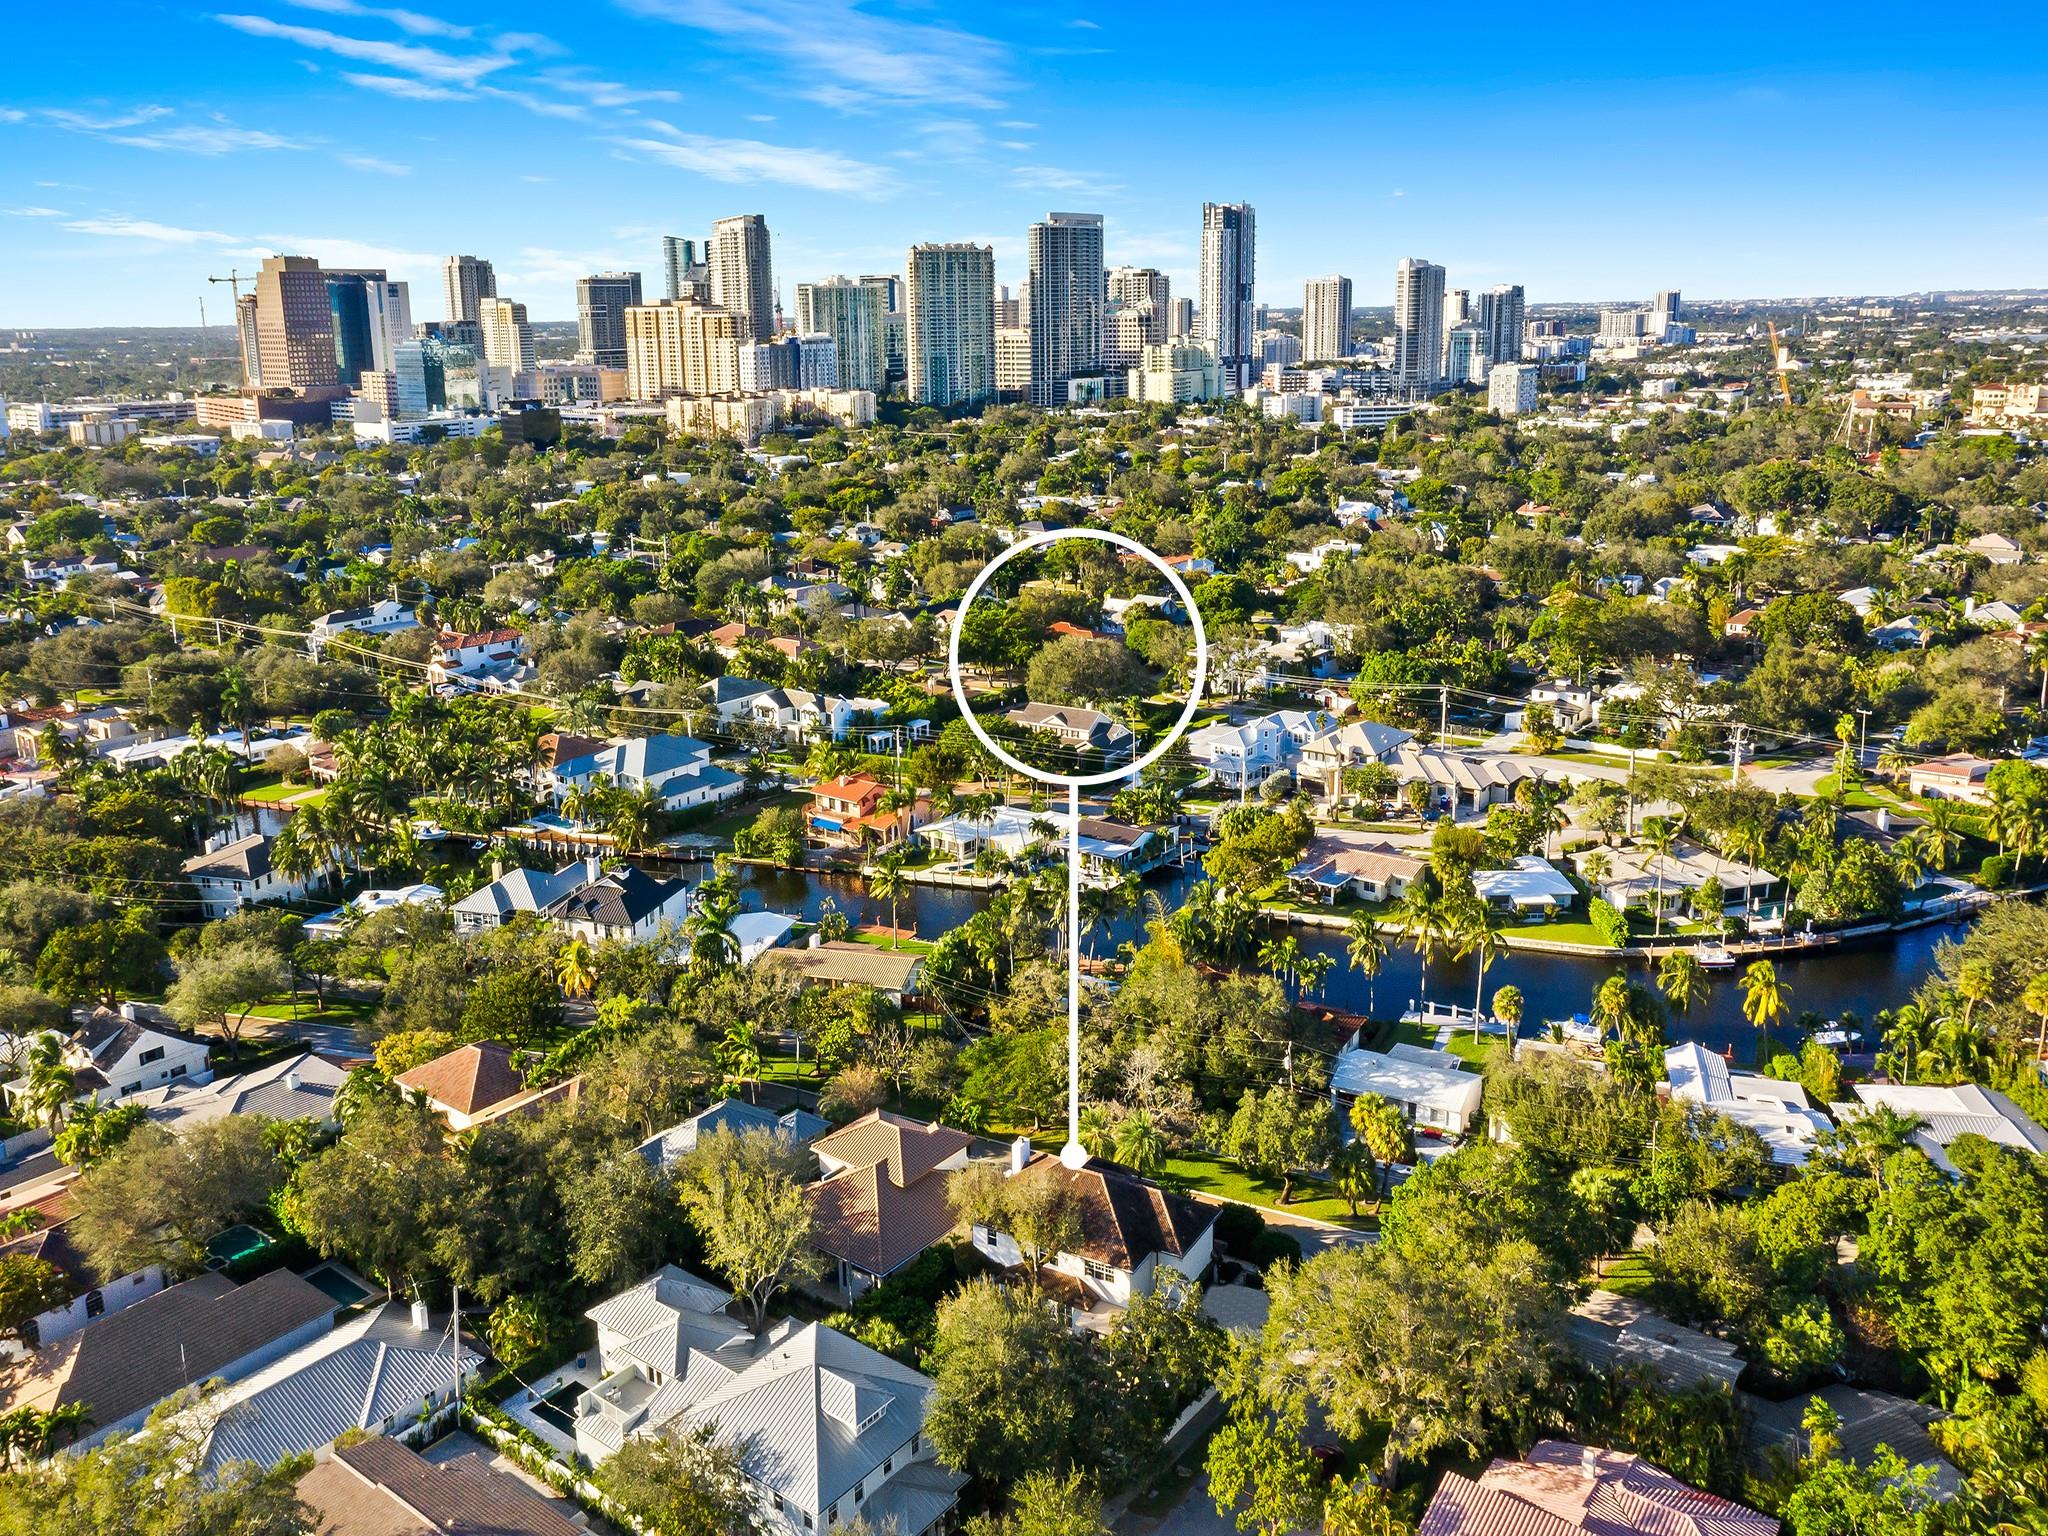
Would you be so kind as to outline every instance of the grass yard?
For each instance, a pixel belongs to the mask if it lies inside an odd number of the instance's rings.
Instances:
[[[246,786],[240,790],[240,798],[253,802],[271,804],[300,800],[313,801],[324,797],[327,792],[324,787],[305,784],[293,784],[280,779],[257,785]]]
[[[1646,1257],[1635,1252],[1609,1260],[1603,1275],[1591,1277],[1595,1285],[1626,1296],[1645,1296],[1654,1290],[1656,1281]]]
[[[682,829],[685,833],[729,841],[740,828],[750,824],[763,809],[779,806],[795,806],[807,803],[810,797],[806,791],[782,790],[720,809],[718,813],[702,821],[685,825]]]
[[[1580,945],[1606,951],[1609,947],[1590,923],[1581,921],[1554,921],[1513,926],[1503,929],[1504,935],[1510,938],[1541,940]]]
[[[922,954],[931,952],[934,946],[930,941],[906,937],[894,943],[887,934],[870,932],[857,929],[850,936],[852,941],[885,950],[896,950],[903,953]]]
[[[289,996],[257,1004],[247,1011],[251,1020],[266,1019],[288,1022],[309,1021],[352,1027],[365,1023],[374,1013],[374,1005],[365,999],[329,995],[324,1010],[316,1009],[314,998],[308,992],[295,1002]]]
[[[1370,1231],[1376,1224],[1366,1203],[1357,1218],[1352,1217],[1348,1203],[1338,1196],[1317,1194],[1318,1185],[1311,1181],[1298,1180],[1294,1199],[1282,1206],[1279,1183],[1249,1176],[1232,1161],[1208,1154],[1190,1153],[1169,1159],[1163,1174],[1168,1180],[1178,1180],[1192,1190],[1264,1208]]]

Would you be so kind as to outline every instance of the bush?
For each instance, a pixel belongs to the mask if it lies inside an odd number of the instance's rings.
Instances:
[[[1613,948],[1622,948],[1628,940],[1628,925],[1625,917],[1610,903],[1603,898],[1595,897],[1589,901],[1588,912],[1589,922],[1602,942]]]
[[[1220,1207],[1214,1230],[1216,1244],[1229,1250],[1234,1257],[1251,1260],[1267,1230],[1265,1219],[1256,1209],[1242,1204],[1226,1203]]]
[[[1994,854],[1984,859],[1978,873],[1978,881],[1985,887],[1991,889],[2001,889],[2011,884],[2016,866],[2016,860],[2009,854]]]

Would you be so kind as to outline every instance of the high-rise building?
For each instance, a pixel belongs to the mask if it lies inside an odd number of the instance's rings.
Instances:
[[[1144,320],[1144,344],[1149,345],[1167,341],[1172,303],[1169,278],[1157,269],[1146,267],[1117,267],[1108,272],[1108,297],[1111,303],[1135,308]]]
[[[915,245],[909,249],[904,287],[907,385],[910,398],[917,403],[942,407],[979,404],[995,396],[994,295],[993,248],[965,243]]]
[[[1105,316],[1103,358],[1108,394],[1120,393],[1130,371],[1138,368],[1145,347],[1166,340],[1170,292],[1167,278],[1154,268],[1121,267],[1110,269],[1107,279],[1108,302]]]
[[[1445,333],[1443,378],[1446,382],[1454,384],[1485,382],[1490,365],[1485,331],[1475,323],[1468,321],[1448,328]]]
[[[1106,279],[1103,261],[1103,218],[1100,214],[1055,212],[1031,226],[1028,235],[1030,371],[1030,403],[1044,407],[1065,405],[1073,394],[1075,381],[1101,378]]]
[[[748,341],[739,344],[737,356],[738,387],[742,393],[759,393],[799,387],[801,364],[800,344],[794,335],[763,341]]]
[[[1397,268],[1395,300],[1392,371],[1398,384],[1410,392],[1432,392],[1441,378],[1443,345],[1443,305],[1445,269],[1425,259],[1405,258]]]
[[[1682,310],[1681,294],[1679,290],[1666,290],[1658,292],[1652,301],[1649,328],[1652,334],[1660,334],[1666,326],[1679,324]]]
[[[258,312],[257,294],[252,292],[238,296],[235,302],[237,332],[241,353],[245,387],[262,387],[261,347],[257,316]]]
[[[673,394],[701,395],[735,393],[741,388],[740,369],[741,321],[729,311],[713,306],[665,302],[630,307],[626,312],[626,391],[632,399],[654,399]]]
[[[838,389],[838,376],[836,343],[831,336],[823,334],[799,335],[794,338],[798,349],[798,387],[804,389]]]
[[[494,270],[490,261],[470,255],[456,255],[445,258],[443,264],[445,315],[450,322],[480,322],[482,301],[496,297]]]
[[[1007,285],[1002,285],[998,289],[994,304],[995,323],[997,327],[1015,328],[1021,325],[1020,302]]]
[[[709,261],[712,303],[737,317],[744,333],[741,339],[768,339],[775,334],[775,301],[771,262],[769,232],[763,215],[751,214],[720,219],[714,222]]]
[[[642,303],[642,283],[640,273],[609,272],[579,279],[576,286],[579,330],[579,360],[604,368],[625,368],[625,310]]]
[[[1524,288],[1520,285],[1501,284],[1479,293],[1477,300],[1476,319],[1487,338],[1487,357],[1490,364],[1514,362],[1521,358],[1525,315]]]
[[[491,368],[504,370],[513,376],[533,371],[536,361],[534,339],[525,304],[493,297],[482,301],[478,320],[482,335],[483,359]]]
[[[1644,310],[1628,308],[1608,308],[1600,311],[1598,336],[1604,341],[1623,343],[1642,339],[1646,335],[1648,316]]]
[[[1251,204],[1203,204],[1199,278],[1200,334],[1215,360],[1226,389],[1243,387],[1250,378],[1255,328],[1253,292],[1255,261],[1255,215]]]
[[[804,334],[827,334],[834,339],[839,377],[839,387],[883,393],[887,378],[883,304],[886,296],[881,284],[834,275],[818,283],[806,283],[797,285],[797,330]]]
[[[1352,309],[1352,284],[1348,277],[1333,275],[1308,280],[1305,284],[1302,329],[1303,356],[1310,361],[1332,361],[1350,355],[1350,320]]]
[[[1537,402],[1537,390],[1541,369],[1539,365],[1510,362],[1495,365],[1488,376],[1488,408],[1501,416],[1519,415],[1535,409]]]
[[[1030,396],[1032,359],[1031,334],[1027,326],[997,328],[995,335],[996,382],[999,399],[1012,401],[1023,400]]]
[[[1448,288],[1445,293],[1444,308],[1444,324],[1447,330],[1467,322],[1471,317],[1470,291],[1463,288]]]
[[[266,257],[256,282],[256,323],[261,381],[266,389],[303,389],[335,386],[338,378],[333,312],[327,279],[316,259],[302,256]]]
[[[862,274],[859,279],[862,284],[878,286],[882,291],[881,302],[883,313],[904,312],[906,307],[905,278],[893,274]]]
[[[348,388],[359,387],[365,374],[392,372],[395,346],[413,336],[407,284],[390,281],[382,269],[354,270],[324,270],[335,346],[336,382]]]
[[[671,300],[694,298],[701,302],[709,298],[709,275],[705,248],[700,242],[686,237],[664,236],[662,241],[665,296]]]
[[[1186,296],[1169,299],[1169,316],[1168,333],[1169,339],[1185,339],[1194,337],[1194,301]]]

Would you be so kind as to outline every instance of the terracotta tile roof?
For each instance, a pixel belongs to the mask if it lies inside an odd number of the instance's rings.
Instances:
[[[462,1046],[409,1070],[395,1079],[398,1085],[421,1095],[437,1106],[467,1116],[525,1092],[527,1087],[516,1063],[515,1053],[508,1047],[492,1040]]]
[[[1497,1460],[1476,1480],[1454,1473],[1446,1474],[1418,1528],[1418,1536],[1658,1536],[1777,1536],[1778,1521],[1748,1508],[1682,1483],[1633,1454],[1543,1440],[1520,1463]]]
[[[906,1187],[899,1187],[885,1175],[883,1162],[848,1169],[810,1186],[806,1191],[815,1224],[812,1245],[828,1256],[845,1261],[873,1275],[886,1276],[950,1233],[958,1223],[950,1202],[951,1171],[928,1172]]]
[[[261,1348],[336,1310],[334,1301],[295,1274],[279,1269],[239,1287],[218,1273],[204,1273],[102,1318],[0,1374],[0,1412],[25,1405],[47,1410],[73,1403],[89,1404],[100,1427],[111,1426],[192,1382],[201,1382]]]
[[[336,1451],[301,1480],[298,1492],[315,1512],[317,1536],[525,1536],[585,1536],[579,1527],[516,1476],[493,1469],[480,1453],[471,1452],[443,1463],[430,1463],[407,1447],[385,1437],[374,1437]]]
[[[1130,1272],[1150,1254],[1163,1253],[1176,1257],[1186,1254],[1215,1221],[1215,1209],[1170,1193],[1135,1173],[1102,1159],[1093,1159],[1080,1169],[1070,1170],[1055,1156],[1039,1153],[1016,1178],[1057,1180],[1067,1188],[1078,1206],[1082,1236],[1075,1255]]]
[[[858,1166],[887,1163],[889,1179],[900,1188],[915,1183],[930,1170],[974,1144],[968,1133],[878,1109],[815,1141],[812,1149],[821,1156],[842,1163]]]

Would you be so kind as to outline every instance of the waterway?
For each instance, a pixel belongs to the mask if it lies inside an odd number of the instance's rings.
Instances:
[[[1792,1017],[1810,1009],[1832,1019],[1851,1011],[1868,1026],[1876,1012],[1905,1001],[1933,967],[1937,947],[1966,931],[1960,924],[1941,924],[1878,937],[1860,944],[1771,959],[1791,993]],[[1511,983],[1525,995],[1525,1033],[1538,1021],[1585,1012],[1599,983],[1622,969],[1641,982],[1650,980],[1649,963],[1516,951],[1498,958],[1485,974],[1484,997]],[[1396,937],[1376,982],[1347,967],[1343,932],[1298,925],[1292,930],[1305,951],[1329,954],[1336,960],[1317,999],[1339,1009],[1382,1017],[1397,1014],[1422,993],[1421,968],[1416,954]],[[889,904],[870,896],[855,876],[810,874],[749,867],[743,879],[743,906],[817,918],[828,899],[855,923],[889,923]],[[1688,1016],[1672,1020],[1671,1035],[1748,1056],[1756,1047],[1756,1032],[1742,1019],[1736,968],[1712,976],[1709,997]],[[987,900],[979,891],[914,885],[899,903],[899,921],[922,938],[933,941],[971,917]],[[1438,958],[1429,968],[1428,997],[1471,1007],[1477,980],[1475,961]],[[1095,953],[1112,953],[1118,943],[1138,937],[1138,916],[1126,913],[1105,926],[1094,938]],[[1146,882],[1172,909],[1197,874],[1183,870]]]

